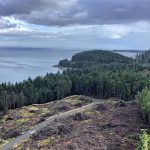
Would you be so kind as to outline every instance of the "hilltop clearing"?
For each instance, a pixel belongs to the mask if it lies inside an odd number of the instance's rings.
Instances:
[[[50,123],[43,129],[34,133],[30,137],[25,139],[20,143],[16,143],[12,148],[12,150],[24,150],[25,148],[31,150],[41,149],[42,150],[58,150],[63,149],[85,150],[89,149],[96,150],[125,150],[127,149],[134,150],[138,141],[139,134],[141,133],[141,129],[148,129],[148,125],[146,125],[139,114],[138,109],[136,102],[125,103],[125,102],[110,99],[103,101],[101,100],[96,104],[89,108],[84,111],[79,112],[75,113],[77,109],[74,109],[74,113],[69,115],[65,115],[61,118],[57,119]]]
[[[8,113],[0,118],[0,145],[6,144],[14,138],[23,134],[37,124],[38,124],[44,121],[49,117],[64,112],[74,109],[79,108],[92,102],[92,99],[84,96],[71,96],[64,99],[57,101],[44,104],[36,104],[28,106],[25,106],[19,109],[12,110],[8,111]]]

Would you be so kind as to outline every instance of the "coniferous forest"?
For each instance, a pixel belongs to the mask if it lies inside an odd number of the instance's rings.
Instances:
[[[55,74],[51,73],[47,73],[44,77],[38,77],[34,79],[29,78],[29,79],[20,83],[13,84],[9,83],[2,83],[0,86],[0,111],[6,113],[10,109],[14,109],[20,107],[33,104],[39,104],[48,102],[63,98],[70,95],[85,95],[105,99],[113,97],[125,100],[125,101],[134,100],[139,91],[142,91],[145,87],[150,88],[150,79],[149,68],[137,63],[134,59],[123,56],[119,54],[108,51],[96,50],[91,51],[83,52],[77,54],[73,56],[71,61],[66,59],[59,62],[59,66],[68,68],[68,70],[63,71],[63,74],[59,73],[59,72]]]

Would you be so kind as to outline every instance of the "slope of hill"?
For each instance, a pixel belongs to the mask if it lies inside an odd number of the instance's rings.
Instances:
[[[68,97],[59,101],[52,102],[43,104],[36,104],[28,106],[25,106],[19,109],[16,109],[8,111],[6,115],[0,117],[0,146],[7,143],[18,136],[19,136],[31,129],[34,126],[44,121],[49,117],[53,116],[62,112],[64,112],[81,107],[88,104],[92,102],[91,98],[88,98],[84,96],[72,96]]]
[[[116,100],[108,99],[110,100],[96,100],[88,97],[82,96],[73,96],[59,101],[42,105],[34,105],[26,107],[26,110],[31,110],[33,114],[29,117],[28,115],[28,121],[23,120],[22,128],[25,128],[25,125],[28,126],[27,130],[31,129],[33,125],[38,124],[38,122],[35,123],[33,120],[42,118],[42,121],[47,119],[46,117],[52,116],[58,113],[66,112],[73,109],[73,113],[69,113],[68,115],[63,115],[58,119],[56,119],[48,124],[42,129],[34,133],[28,138],[23,139],[22,141],[13,145],[12,150],[26,149],[30,150],[37,149],[51,150],[68,149],[78,149],[85,150],[89,149],[96,150],[110,150],[135,149],[138,140],[140,129],[147,128],[140,116],[138,112],[138,108],[135,102],[127,103]],[[8,124],[10,125],[15,117],[19,116],[15,111],[19,112],[24,110],[24,108],[16,110],[10,111],[7,115],[3,117],[0,124],[1,128],[1,134],[3,133],[2,130],[7,130],[8,128],[4,126]],[[37,112],[44,110],[44,114],[50,113],[50,115],[42,116]],[[93,101],[97,101],[99,103],[93,103],[92,107],[85,107]],[[20,125],[18,124],[15,128],[11,129],[12,132],[19,129]],[[9,114],[13,114],[14,117],[10,118]],[[44,109],[48,108],[47,111]],[[82,109],[77,109],[80,107]],[[56,112],[52,114],[51,112]],[[31,109],[36,108],[37,109]]]

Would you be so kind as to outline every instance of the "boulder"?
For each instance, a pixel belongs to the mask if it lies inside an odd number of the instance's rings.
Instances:
[[[58,105],[57,110],[62,111],[68,111],[69,109],[69,107],[64,105],[63,106],[59,106]]]
[[[9,131],[4,135],[3,139],[14,138],[21,135],[21,131],[17,130],[11,130]]]
[[[73,120],[79,121],[86,120],[87,120],[87,116],[85,114],[79,113],[75,113],[77,114],[73,115]]]
[[[60,124],[62,125],[58,125],[57,128],[57,134],[60,135],[65,135],[69,134],[71,130],[70,127],[66,126],[68,125]]]
[[[99,111],[103,111],[101,112],[106,111],[108,110],[108,109],[106,105],[104,104],[96,104],[93,108],[93,110]]]
[[[126,105],[124,101],[121,101],[117,103],[116,106],[117,107],[125,107]]]

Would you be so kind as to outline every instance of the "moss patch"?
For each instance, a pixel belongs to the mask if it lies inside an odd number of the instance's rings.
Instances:
[[[29,118],[21,118],[23,119],[19,119],[18,118],[17,123],[24,123],[29,121]]]
[[[82,124],[87,125],[93,124],[92,123],[92,119],[90,119],[82,121]]]
[[[37,141],[37,145],[38,147],[42,147],[48,145],[50,141],[49,139],[43,139],[45,140],[41,140]]]
[[[33,111],[31,110],[36,111],[40,109],[36,106],[31,106],[27,109],[30,111]]]
[[[85,110],[87,111],[84,111],[84,114],[89,117],[92,117],[90,116],[95,115],[95,112],[89,110]]]
[[[64,101],[73,105],[75,105],[81,102],[79,99],[79,96],[72,96],[65,98]]]
[[[31,117],[33,114],[28,111],[30,110],[26,109],[22,109],[17,113],[22,117]]]
[[[12,139],[8,139],[6,140],[0,139],[0,147],[1,147],[6,144],[10,142],[11,140]]]
[[[58,142],[60,140],[60,136],[52,136],[46,139],[40,140],[39,140],[36,142],[38,147],[38,148],[46,146],[46,145]]]
[[[42,108],[41,110],[43,115],[44,114],[45,114],[49,112],[48,108]]]

